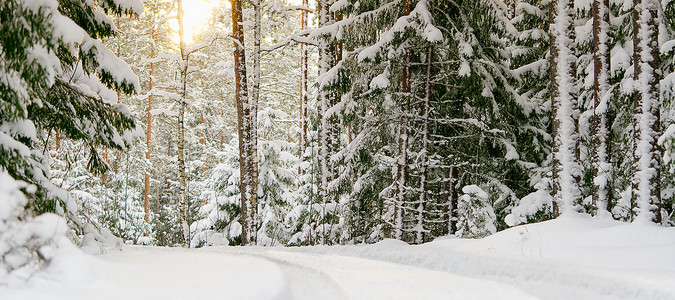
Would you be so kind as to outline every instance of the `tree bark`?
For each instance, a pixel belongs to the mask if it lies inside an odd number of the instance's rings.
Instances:
[[[451,185],[450,208],[450,228],[451,234],[455,234],[457,232],[458,212],[458,201],[459,195],[457,190],[459,181],[459,175],[458,171],[459,171],[457,166],[451,166]]]
[[[260,97],[261,73],[261,41],[262,37],[261,32],[262,28],[261,19],[262,0],[254,0],[255,19],[254,30],[254,76],[253,80],[250,119],[250,128],[251,132],[250,151],[251,169],[252,173],[251,178],[251,221],[253,225],[250,239],[254,245],[257,243],[257,231],[258,189],[258,150],[257,121],[258,104]]]
[[[339,137],[339,120],[335,112],[328,114],[330,108],[334,106],[337,102],[338,95],[336,91],[319,87],[319,105],[318,109],[320,118],[320,122],[318,132],[319,137],[318,144],[319,182],[317,202],[324,206],[329,203],[336,203],[333,198],[330,184],[335,177],[338,171],[335,164],[331,160],[332,155],[334,154],[339,144],[338,135]],[[320,41],[319,50],[319,70],[320,74],[324,74],[336,64],[337,46],[335,42],[324,39]],[[319,0],[317,3],[317,10],[319,13],[319,26],[326,26],[332,24],[335,20],[334,16],[329,10],[332,1],[328,0]],[[324,244],[328,235],[325,229],[323,233],[320,237],[319,243]],[[327,224],[321,223],[324,229]],[[321,214],[325,217],[325,209]]]
[[[178,126],[178,154],[179,176],[180,187],[179,192],[179,220],[183,235],[183,247],[189,247],[189,228],[187,220],[187,208],[186,183],[184,148],[185,143],[184,136],[184,117],[186,106],[187,89],[188,57],[186,50],[186,45],[184,39],[184,13],[182,5],[182,0],[177,0],[181,58],[180,65],[181,91],[181,97],[179,105]]]
[[[146,141],[146,159],[148,163],[150,162],[151,154],[152,115],[151,115],[153,95],[153,91],[154,83],[153,79],[154,71],[154,63],[150,62],[149,83],[149,93],[147,107],[147,118]],[[147,226],[149,224],[150,200],[150,175],[151,169],[145,169],[144,184],[144,220]],[[151,58],[154,58],[154,46],[151,50]],[[146,229],[144,232],[144,236],[148,236],[149,233]],[[154,40],[154,30],[151,34]]]
[[[425,90],[425,96],[422,104],[422,108],[420,113],[422,118],[422,148],[419,154],[420,158],[421,174],[419,192],[419,201],[417,209],[418,217],[416,236],[416,243],[420,244],[424,242],[426,231],[424,227],[425,215],[425,209],[427,201],[427,192],[426,179],[429,166],[428,152],[429,136],[429,120],[431,93],[432,70],[433,56],[433,48],[430,47],[427,54],[427,58]]]
[[[575,65],[576,58],[573,49],[573,21],[572,16],[573,4],[571,0],[554,0],[551,4],[551,24],[550,28],[551,44],[551,65],[552,87],[551,92],[553,131],[553,167],[554,199],[554,214],[559,214],[578,210],[581,199],[581,192],[579,186],[581,171],[578,161],[577,123],[578,113],[576,96]]]
[[[398,142],[398,161],[395,182],[397,186],[395,205],[394,234],[394,239],[402,240],[403,224],[403,216],[405,208],[406,192],[407,166],[408,154],[407,119],[405,115],[408,111],[403,108],[400,120]],[[410,51],[406,51],[404,55],[401,78],[402,90],[402,95],[405,102],[409,102],[410,94],[410,77],[409,73]],[[404,16],[410,15],[410,5],[408,0],[403,1]]]
[[[307,139],[307,116],[308,94],[308,52],[306,44],[301,44],[301,77],[300,100],[300,120],[299,157],[302,161],[306,147]],[[304,9],[301,13],[301,30],[304,32],[307,28],[308,12]],[[303,6],[308,7],[308,0],[303,0]]]
[[[633,180],[632,213],[635,221],[651,221],[657,223],[661,223],[660,167],[661,155],[657,140],[660,135],[660,95],[659,91],[660,69],[660,55],[658,43],[659,28],[657,20],[659,4],[653,0],[634,0],[634,84],[635,88],[634,95],[635,106],[634,121],[635,137],[634,146],[635,172]]]
[[[251,109],[249,101],[246,74],[245,48],[244,39],[242,9],[240,0],[231,0],[232,8],[233,39],[234,45],[235,90],[236,103],[238,116],[238,130],[239,136],[240,166],[241,214],[242,228],[242,232],[241,236],[243,245],[249,245],[252,241],[254,234],[252,229],[254,220],[251,213],[253,209],[251,207],[253,191],[252,188],[252,177],[253,173],[251,155],[251,133],[252,129]]]
[[[593,36],[594,70],[594,90],[593,94],[594,100],[593,131],[593,162],[592,166],[594,191],[593,194],[593,201],[596,214],[609,214],[611,211],[611,192],[610,188],[611,176],[611,168],[610,157],[611,157],[610,138],[611,130],[608,117],[609,100],[610,98],[609,92],[610,62],[608,33],[609,33],[609,0],[594,0],[593,5]]]

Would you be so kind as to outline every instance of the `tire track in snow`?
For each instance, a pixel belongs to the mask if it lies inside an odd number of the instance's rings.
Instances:
[[[228,249],[228,253],[237,255],[257,257],[268,261],[275,264],[282,270],[286,277],[294,300],[315,300],[319,299],[326,300],[343,300],[348,299],[344,290],[338,283],[325,272],[315,268],[281,259],[276,258],[267,251],[262,251],[258,248],[246,248],[250,251],[243,251],[239,249]]]
[[[257,252],[254,256],[266,259],[268,261],[277,264],[288,278],[291,291],[294,300],[315,300],[317,299],[332,300],[348,299],[343,288],[333,279],[326,273],[316,268],[312,268],[305,265],[299,264],[277,259],[270,255],[265,255]]]
[[[482,255],[465,253],[442,248],[430,249],[405,247],[389,247],[319,246],[310,248],[286,248],[281,251],[301,253],[316,253],[347,256],[412,266],[475,278],[486,279],[511,285],[542,299],[647,299],[651,300],[662,299],[675,299],[673,289],[675,278],[654,281],[652,277],[644,277],[620,271],[614,272],[567,264],[555,264],[545,260],[537,261],[532,258],[522,258],[507,256],[493,256],[488,253]]]
[[[296,252],[278,248],[221,248],[215,251],[231,254],[235,253],[268,259],[273,262],[284,265],[289,265],[301,271],[310,269],[333,281],[340,290],[339,296],[343,299],[496,299],[537,299],[514,286],[490,280],[466,277],[430,269],[378,260],[327,253]],[[327,299],[331,291],[324,291],[316,297],[308,297],[305,299]]]

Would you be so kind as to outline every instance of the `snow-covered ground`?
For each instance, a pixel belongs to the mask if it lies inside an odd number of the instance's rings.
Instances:
[[[0,299],[321,299],[675,299],[675,229],[646,224],[631,224],[579,215],[571,215],[547,222],[518,226],[481,240],[467,240],[447,238],[416,246],[389,239],[373,245],[280,248],[240,247],[211,247],[193,250],[150,247],[127,247],[123,250],[96,257],[85,255],[75,248],[66,247],[51,266],[25,283],[16,282],[0,283]]]

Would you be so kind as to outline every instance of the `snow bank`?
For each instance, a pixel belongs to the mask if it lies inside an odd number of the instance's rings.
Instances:
[[[629,224],[606,218],[592,218],[586,215],[570,214],[564,217],[545,222],[518,226],[481,239],[440,238],[433,242],[416,246],[411,246],[389,241],[367,246],[311,247],[283,249],[287,251],[317,253],[352,256],[387,261],[510,284],[532,295],[545,299],[675,299],[675,245],[675,229],[648,224]]]
[[[62,218],[54,214],[43,214],[35,218],[25,217],[24,208],[28,202],[21,189],[31,192],[35,192],[35,187],[14,179],[4,170],[0,170],[0,286],[23,282],[55,258],[59,247],[68,243],[65,234],[68,228]]]
[[[517,226],[482,239],[461,239],[451,236],[418,246],[411,246],[396,240],[385,240],[373,245],[297,247],[209,247],[193,250],[179,248],[133,247],[97,258],[83,254],[71,245],[60,247],[48,269],[32,278],[27,285],[0,286],[0,295],[8,299],[328,299],[526,299],[534,297],[548,299],[675,299],[675,229],[648,224],[629,224],[609,219],[571,213],[557,219],[540,223]],[[468,188],[466,192],[481,193],[475,188]]]
[[[6,287],[0,286],[1,299],[38,299],[65,300],[90,299],[105,300],[132,299],[147,300],[228,299],[266,299],[274,300],[291,299],[287,281],[279,268],[274,264],[263,259],[239,255],[224,256],[220,255],[216,257],[206,251],[177,248],[137,247],[128,247],[124,250],[98,257],[86,255],[76,249],[65,249],[56,262],[25,285]]]
[[[427,247],[440,247],[472,253],[489,251],[516,256],[552,260],[577,265],[607,268],[614,268],[669,271],[675,275],[675,256],[671,255],[675,250],[675,228],[667,228],[649,224],[632,224],[618,221],[608,218],[595,218],[580,214],[571,214],[551,221],[517,226],[480,240],[443,240],[430,243]]]

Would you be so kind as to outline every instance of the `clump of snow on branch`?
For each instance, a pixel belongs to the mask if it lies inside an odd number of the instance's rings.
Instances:
[[[53,259],[60,242],[66,239],[66,232],[68,228],[64,220],[55,214],[43,214],[37,217],[33,218],[27,216],[25,210],[28,200],[22,191],[35,192],[36,187],[14,179],[3,169],[0,173],[0,219],[0,276],[0,282],[7,282],[11,280],[22,280],[26,279]]]

